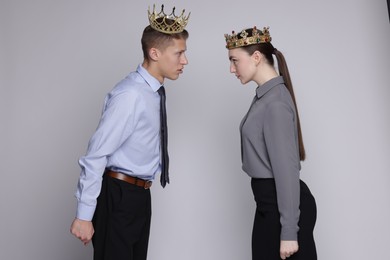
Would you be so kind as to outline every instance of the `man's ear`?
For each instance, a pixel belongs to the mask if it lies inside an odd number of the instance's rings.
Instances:
[[[158,61],[160,57],[161,53],[160,50],[159,50],[156,48],[151,48],[149,51],[149,55],[150,59],[154,61]]]

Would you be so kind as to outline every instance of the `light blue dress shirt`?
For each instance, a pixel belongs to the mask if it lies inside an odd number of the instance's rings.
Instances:
[[[91,221],[97,204],[97,198],[101,190],[102,176],[106,168],[147,180],[153,180],[156,174],[161,172],[160,159],[160,97],[157,91],[161,85],[159,81],[148,73],[146,69],[139,65],[136,71],[130,73],[127,77],[120,81],[106,97],[99,125],[89,142],[86,155],[80,158],[79,162],[81,172],[76,193],[78,204],[76,218]]]

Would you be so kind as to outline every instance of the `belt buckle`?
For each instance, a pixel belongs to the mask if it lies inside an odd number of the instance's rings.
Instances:
[[[148,180],[150,181],[145,181],[144,188],[145,189],[149,189],[152,185],[152,181]]]

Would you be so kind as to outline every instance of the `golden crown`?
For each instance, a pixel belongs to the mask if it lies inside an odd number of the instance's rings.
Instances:
[[[225,34],[226,46],[227,49],[231,49],[250,45],[254,44],[271,42],[272,39],[269,32],[269,27],[264,27],[263,30],[259,30],[254,26],[251,33],[251,36],[248,37],[250,29],[242,30],[240,34],[236,34],[233,30],[231,35]]]
[[[180,33],[183,31],[188,22],[190,16],[190,12],[187,16],[184,16],[185,9],[184,8],[180,16],[176,16],[175,13],[175,7],[173,8],[172,13],[168,15],[164,13],[164,5],[161,6],[161,10],[158,14],[155,10],[155,5],[153,5],[153,10],[154,11],[150,12],[150,8],[148,8],[148,14],[150,26],[154,29],[160,32],[169,34]]]

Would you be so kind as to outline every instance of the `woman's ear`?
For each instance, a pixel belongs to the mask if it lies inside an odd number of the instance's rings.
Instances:
[[[260,64],[262,61],[264,57],[264,56],[261,52],[257,51],[256,51],[252,54],[252,58],[254,59],[256,66]]]
[[[150,59],[154,61],[158,61],[160,57],[160,51],[156,48],[151,48],[149,51],[149,55]]]

